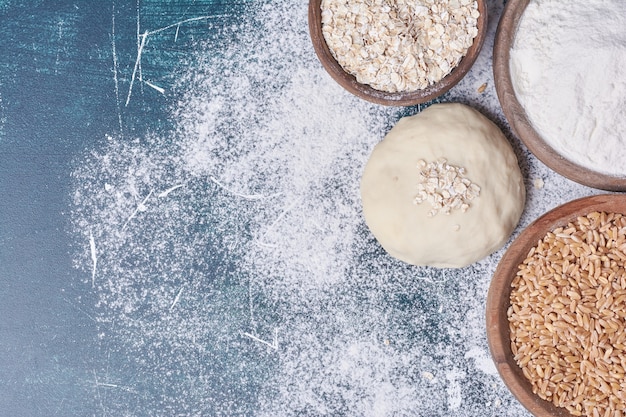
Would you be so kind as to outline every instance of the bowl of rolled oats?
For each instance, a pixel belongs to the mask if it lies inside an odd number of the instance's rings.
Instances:
[[[462,79],[472,66],[479,53],[485,38],[487,25],[487,9],[485,0],[309,0],[309,29],[312,42],[318,58],[331,77],[348,91],[365,100],[384,105],[406,106],[427,102],[446,92]]]
[[[572,201],[549,211],[531,224],[516,238],[499,263],[489,289],[486,308],[487,337],[492,356],[501,378],[515,396],[534,416],[625,416],[626,412],[626,200],[623,195],[609,194],[588,197]]]

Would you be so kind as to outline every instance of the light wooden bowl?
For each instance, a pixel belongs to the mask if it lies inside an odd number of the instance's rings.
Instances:
[[[309,30],[314,49],[322,65],[334,80],[349,92],[361,98],[377,104],[393,106],[409,106],[427,102],[445,93],[462,79],[470,69],[475,61],[483,45],[487,29],[487,11],[486,0],[477,0],[480,16],[478,20],[478,33],[467,53],[453,70],[439,82],[424,89],[411,92],[386,92],[375,89],[368,85],[357,82],[354,76],[346,72],[335,59],[329,49],[322,34],[321,13],[321,0],[310,0],[308,14]]]
[[[578,183],[595,188],[614,191],[626,191],[626,178],[612,176],[596,172],[581,166],[566,159],[548,145],[533,127],[530,122],[524,109],[517,99],[512,82],[509,64],[510,60],[510,49],[513,44],[520,19],[530,0],[508,0],[498,25],[494,46],[493,65],[496,92],[505,116],[514,132],[532,153],[542,162],[554,171]]]
[[[518,267],[526,257],[530,249],[549,232],[593,211],[600,211],[626,214],[626,196],[615,194],[609,194],[583,198],[572,201],[556,208],[543,215],[531,224],[519,235],[508,249],[499,263],[492,279],[488,293],[486,305],[486,314],[487,336],[490,350],[497,369],[504,382],[518,401],[536,417],[569,417],[573,416],[565,409],[557,407],[550,402],[543,400],[532,392],[531,384],[524,376],[521,369],[514,360],[510,345],[510,334],[507,313],[510,303],[511,283],[516,274]]]

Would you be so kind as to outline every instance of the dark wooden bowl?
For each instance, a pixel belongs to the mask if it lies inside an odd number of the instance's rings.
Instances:
[[[612,176],[596,172],[581,166],[566,159],[548,145],[532,126],[524,109],[517,99],[512,82],[510,68],[510,49],[513,44],[520,19],[530,0],[508,0],[498,25],[494,46],[493,65],[496,92],[505,116],[514,132],[532,153],[547,166],[556,172],[578,183],[595,188],[614,191],[626,191],[626,178]]]
[[[446,92],[460,81],[470,69],[475,61],[483,45],[487,29],[487,13],[486,0],[477,0],[480,16],[477,23],[478,33],[467,53],[453,70],[439,82],[424,89],[410,92],[386,92],[375,89],[368,85],[357,82],[354,76],[346,72],[335,59],[329,49],[322,34],[321,13],[321,0],[310,0],[308,14],[309,30],[314,49],[323,66],[332,78],[349,92],[361,98],[377,104],[393,106],[408,106],[426,102],[435,98]]]
[[[510,345],[510,334],[507,313],[510,303],[511,283],[516,274],[518,267],[527,256],[530,249],[550,231],[574,221],[577,217],[582,216],[594,211],[600,211],[626,214],[626,196],[615,194],[608,194],[582,198],[562,205],[548,212],[533,222],[519,235],[508,249],[499,263],[491,282],[486,303],[486,320],[488,344],[496,367],[502,379],[517,400],[536,417],[569,417],[573,416],[565,409],[557,407],[550,402],[543,400],[532,392],[531,384],[524,376],[521,369],[514,360]]]

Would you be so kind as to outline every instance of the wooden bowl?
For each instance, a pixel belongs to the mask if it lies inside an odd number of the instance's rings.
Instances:
[[[493,66],[496,92],[505,116],[514,132],[532,153],[542,162],[554,171],[578,183],[595,188],[614,191],[626,191],[626,178],[607,175],[590,170],[566,159],[546,143],[531,124],[524,109],[517,99],[512,82],[510,68],[510,50],[513,44],[520,19],[530,0],[509,0],[506,4],[498,26],[494,45]]]
[[[594,211],[626,214],[626,196],[613,194],[581,198],[565,204],[550,211],[539,218],[527,227],[517,238],[508,249],[499,263],[492,279],[488,293],[486,305],[486,321],[488,342],[492,357],[499,373],[504,382],[518,401],[536,417],[547,417],[551,416],[568,417],[572,416],[566,409],[558,407],[534,394],[530,384],[513,358],[510,343],[510,335],[507,311],[510,305],[511,284],[518,270],[519,266],[527,256],[530,249],[550,231],[574,221],[577,217],[582,216]]]
[[[477,23],[478,33],[467,53],[450,73],[438,82],[424,89],[410,92],[387,92],[375,89],[368,85],[359,83],[353,75],[346,72],[335,59],[329,49],[322,34],[321,13],[321,0],[310,0],[308,14],[309,30],[311,39],[316,53],[323,66],[332,78],[349,92],[361,98],[377,104],[393,106],[408,106],[426,102],[435,98],[446,92],[460,81],[470,69],[475,61],[483,45],[487,29],[487,11],[486,0],[477,0],[480,16]]]

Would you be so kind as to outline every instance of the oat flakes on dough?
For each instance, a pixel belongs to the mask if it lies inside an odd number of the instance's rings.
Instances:
[[[361,182],[361,194],[365,221],[378,241],[389,254],[410,264],[440,267],[463,267],[482,259],[504,245],[518,222],[525,204],[525,189],[517,159],[510,145],[498,127],[477,111],[462,104],[435,104],[415,116],[402,118],[374,149],[364,170]],[[450,214],[432,213],[433,207],[429,202],[415,203],[420,175],[419,164],[442,161],[463,171],[465,178],[480,187],[479,195],[469,202],[465,212],[458,208],[450,210]]]

